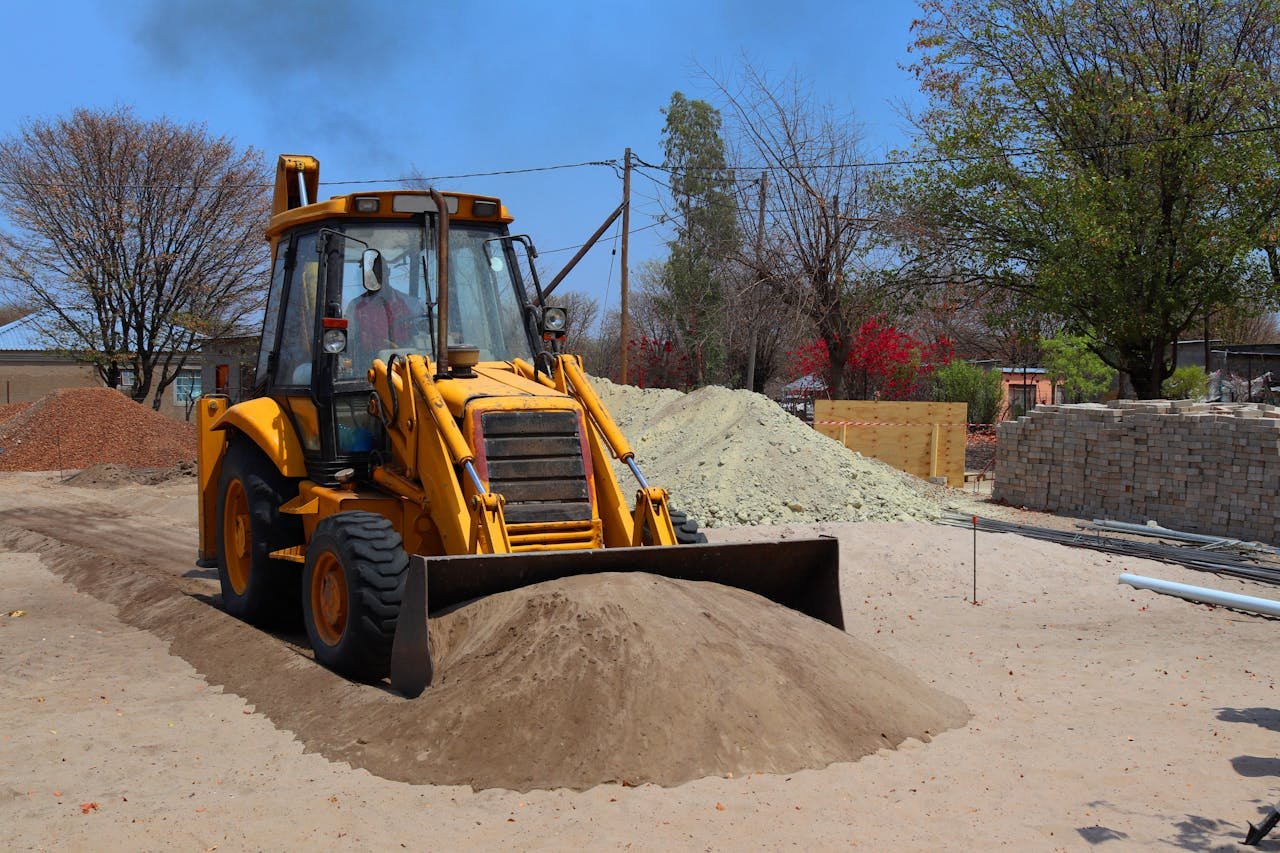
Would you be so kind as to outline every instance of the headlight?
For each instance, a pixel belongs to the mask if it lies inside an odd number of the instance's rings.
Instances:
[[[324,331],[322,339],[322,347],[325,352],[331,354],[341,353],[345,350],[347,343],[346,329],[328,329]]]
[[[567,324],[567,315],[565,309],[556,307],[548,307],[543,309],[542,319],[544,332],[555,333],[559,333],[565,331]]]

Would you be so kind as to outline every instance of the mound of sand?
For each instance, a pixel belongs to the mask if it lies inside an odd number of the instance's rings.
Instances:
[[[433,779],[512,788],[585,787],[608,781],[673,785],[711,774],[791,771],[855,759],[912,738],[923,740],[968,720],[964,704],[926,685],[898,665],[843,632],[747,592],[708,583],[679,581],[642,573],[582,575],[478,600],[432,622],[440,678],[420,704],[389,708],[397,727],[427,726],[422,743],[424,752],[405,760],[431,766]]]
[[[105,388],[76,388],[51,392],[0,423],[0,471],[36,471],[86,468],[103,463],[116,463],[135,468],[168,468],[182,461],[194,459],[196,451],[196,429],[194,424],[175,421],[131,400],[116,390]]]
[[[194,461],[186,460],[168,468],[134,468],[114,463],[102,463],[85,469],[61,481],[66,485],[106,489],[116,488],[127,484],[154,485],[185,477],[196,477],[197,467]]]
[[[162,637],[213,684],[223,684],[299,739],[306,749],[387,778],[419,784],[463,784],[479,788],[588,788],[603,783],[676,785],[708,775],[785,772],[849,761],[913,738],[924,741],[969,719],[967,708],[844,632],[741,590],[638,573],[587,575],[553,581],[474,601],[431,620],[437,680],[418,700],[406,701],[382,687],[350,683],[307,659],[300,636],[281,639],[257,630],[180,591],[172,575],[102,543],[104,539],[54,513],[31,530],[14,515],[0,525],[0,546],[42,553],[45,563],[87,593],[116,605],[123,620]]]
[[[812,429],[763,395],[709,385],[688,394],[666,389],[642,389],[593,378],[594,385],[635,451],[637,460],[649,483],[669,489],[673,506],[688,511],[705,526],[876,520],[929,520],[939,517],[941,505],[936,488],[874,459],[855,453]],[[615,472],[629,493],[635,480],[626,468],[618,465]]]

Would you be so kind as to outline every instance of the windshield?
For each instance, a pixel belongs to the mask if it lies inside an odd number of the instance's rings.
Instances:
[[[348,225],[342,231],[354,239],[345,241],[342,283],[343,316],[348,320],[348,350],[339,359],[337,379],[362,379],[375,357],[387,360],[392,353],[435,355],[437,266],[434,235],[424,234],[419,224],[399,223]],[[517,357],[529,359],[532,355],[511,264],[512,255],[501,242],[484,242],[499,235],[495,229],[456,224],[450,227],[449,274],[449,344],[477,346],[481,361],[508,361]],[[363,288],[361,257],[365,248],[357,239],[380,252],[384,264],[383,288],[371,293]]]

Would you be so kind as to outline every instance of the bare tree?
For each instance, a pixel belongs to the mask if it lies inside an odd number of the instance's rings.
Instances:
[[[1211,316],[1209,324],[1213,338],[1219,339],[1229,344],[1274,344],[1280,341],[1280,324],[1277,320],[1277,315],[1258,305],[1242,305],[1230,310],[1225,310]]]
[[[553,295],[552,302],[557,306],[565,309],[567,318],[566,335],[566,346],[568,351],[578,352],[592,334],[599,318],[599,304],[597,300],[580,291],[557,289]]]
[[[829,351],[827,385],[833,397],[847,397],[852,391],[852,379],[846,368],[855,329],[872,313],[882,296],[885,281],[876,252],[872,185],[878,178],[878,172],[861,165],[860,132],[852,117],[838,113],[833,106],[815,101],[804,81],[794,73],[777,83],[747,63],[734,84],[707,75],[725,100],[729,140],[741,173],[767,174],[762,218],[749,198],[750,189],[744,185],[739,220],[743,237],[739,263],[752,273],[745,282],[749,288],[765,287],[770,296],[807,320]],[[777,312],[756,311],[757,320],[776,316]]]
[[[152,394],[155,408],[197,344],[227,335],[262,303],[268,258],[263,233],[269,211],[269,180],[259,151],[239,149],[229,138],[211,136],[203,125],[177,125],[165,119],[142,121],[127,106],[105,111],[78,109],[68,117],[31,121],[0,145],[0,209],[13,227],[0,248],[0,269],[17,296],[37,305],[55,342],[79,360],[92,364],[105,384],[119,388],[124,370],[133,372],[132,397],[142,403]]]
[[[621,331],[620,312],[616,309],[608,312],[601,321],[598,328],[580,339],[581,345],[575,348],[576,353],[582,357],[585,367],[592,375],[607,378],[614,381],[619,380],[621,365]]]

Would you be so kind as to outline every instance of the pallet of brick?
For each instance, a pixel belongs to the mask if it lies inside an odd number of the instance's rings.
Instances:
[[[1016,420],[999,426],[994,496],[1015,505],[1080,516],[1101,516],[1130,521],[1156,520],[1167,526],[1197,532],[1274,542],[1280,537],[1280,407],[1245,404],[1199,404],[1188,401],[1122,401],[1105,406],[1095,404],[1043,406]]]

